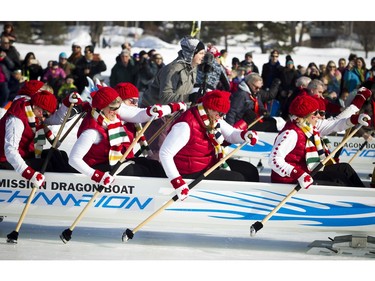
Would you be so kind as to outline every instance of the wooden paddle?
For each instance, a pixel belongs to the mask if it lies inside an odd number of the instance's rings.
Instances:
[[[100,194],[101,192],[104,188],[105,187],[101,185],[96,191],[92,197],[80,213],[73,223],[69,228],[64,230],[60,235],[60,239],[66,244],[71,238],[73,230],[82,218],[89,208]],[[132,151],[134,147],[137,143],[140,138],[144,133],[150,125],[151,123],[155,118],[155,116],[153,116],[146,124],[133,140],[132,142],[125,152],[122,157],[112,169],[110,172],[111,175],[115,175],[117,171],[126,160],[126,158],[131,151]]]

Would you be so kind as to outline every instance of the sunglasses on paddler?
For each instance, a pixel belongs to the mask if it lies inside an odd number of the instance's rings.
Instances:
[[[325,117],[326,112],[324,111],[320,111],[318,110],[314,112],[313,111],[312,115],[315,116],[319,115],[323,117],[324,115]]]

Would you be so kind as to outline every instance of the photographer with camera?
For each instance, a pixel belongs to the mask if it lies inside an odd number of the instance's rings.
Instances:
[[[194,105],[198,99],[205,95],[206,91],[211,91],[217,89],[222,90],[229,91],[230,87],[230,82],[224,67],[220,63],[220,53],[217,48],[213,46],[209,46],[203,60],[202,64],[198,66],[197,75],[197,80],[194,86],[193,93],[189,97],[189,101]]]

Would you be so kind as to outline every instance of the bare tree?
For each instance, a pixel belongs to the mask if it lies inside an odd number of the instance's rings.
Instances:
[[[100,46],[100,36],[102,34],[105,23],[104,21],[94,21],[90,22],[90,33],[92,45],[94,46],[94,49],[97,43],[98,45],[98,42]]]
[[[359,21],[358,22],[354,22],[353,31],[358,35],[360,43],[361,43],[364,49],[365,53],[365,57],[368,58],[368,52],[374,50],[375,46],[375,22],[371,22]]]

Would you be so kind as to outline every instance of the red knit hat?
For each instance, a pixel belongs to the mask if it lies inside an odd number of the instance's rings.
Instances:
[[[214,110],[222,113],[226,113],[229,111],[230,107],[230,93],[226,91],[217,90],[213,90],[213,91],[208,92],[203,96],[202,101],[203,105],[205,108]]]
[[[27,95],[31,97],[41,89],[44,84],[42,81],[36,80],[29,80],[31,81],[26,81],[23,86],[22,86],[18,92],[19,95]]]
[[[326,109],[326,103],[324,99],[316,96],[314,96],[314,97],[318,103],[319,105],[319,110],[321,111],[325,111]]]
[[[33,105],[37,106],[47,111],[52,114],[53,113],[56,111],[57,105],[57,100],[55,96],[55,95],[50,92],[43,90],[39,92],[38,92],[31,97],[31,101]]]
[[[139,92],[136,86],[135,86],[131,83],[127,82],[124,82],[117,84],[114,89],[115,89],[121,98],[123,100],[131,98],[138,98],[139,96]]]
[[[92,101],[92,107],[100,110],[106,107],[112,103],[115,99],[119,97],[119,95],[117,91],[110,87],[103,87],[98,85],[98,90],[94,92],[91,93]]]
[[[216,58],[220,56],[221,56],[221,55],[220,51],[215,47],[213,46],[210,47],[206,50],[210,53]]]
[[[294,98],[290,105],[289,110],[290,114],[300,117],[304,117],[311,113],[316,112],[314,111],[319,110],[319,104],[317,100],[313,97],[309,95],[299,95],[295,98]]]

